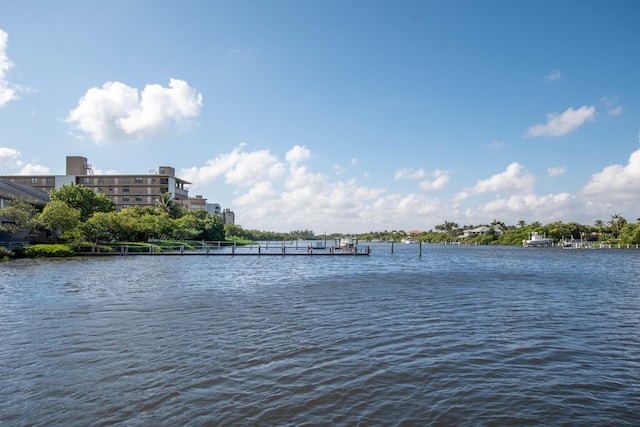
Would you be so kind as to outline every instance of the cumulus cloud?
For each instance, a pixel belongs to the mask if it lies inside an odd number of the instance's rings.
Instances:
[[[19,151],[15,149],[7,147],[0,147],[0,167],[9,167],[15,165],[20,155]]]
[[[9,58],[6,52],[8,40],[8,34],[0,28],[0,107],[1,107],[13,100],[17,99],[16,87],[7,80],[8,71],[13,67],[13,63]]]
[[[21,175],[46,175],[50,173],[50,169],[49,167],[37,164],[28,163],[23,165],[19,172],[16,174]]]
[[[180,176],[192,183],[194,187],[205,185],[213,181],[220,176],[224,176],[225,183],[230,184],[235,184],[243,186],[250,186],[262,181],[266,178],[276,179],[284,173],[285,169],[284,164],[278,160],[276,156],[272,154],[268,150],[264,150],[249,152],[243,151],[244,143],[230,152],[219,156],[212,160],[207,160],[204,166],[182,169]]]
[[[462,200],[474,195],[485,193],[497,192],[514,193],[527,193],[532,192],[535,185],[536,179],[534,175],[527,173],[523,165],[513,162],[507,167],[505,171],[494,175],[490,178],[478,181],[475,186],[465,189],[454,197],[454,200]]]
[[[534,218],[537,220],[544,219],[545,222],[566,219],[566,216],[575,211],[573,207],[575,202],[573,197],[570,193],[565,193],[542,195],[538,195],[534,193],[522,194],[512,195],[508,197],[499,197],[494,200],[481,204],[475,208],[466,210],[466,216],[471,219],[484,218],[501,218],[507,222],[514,223],[523,218]]]
[[[630,155],[627,165],[621,165],[617,164],[605,167],[602,171],[591,176],[587,184],[582,190],[582,194],[590,198],[596,197],[602,200],[611,202],[622,201],[633,201],[635,204],[640,197],[640,149]]]
[[[403,168],[396,171],[394,175],[395,180],[407,179],[412,180],[423,180],[417,185],[424,191],[434,191],[443,189],[445,185],[449,182],[450,178],[449,172],[438,169],[432,172],[427,172],[422,168],[415,170],[411,168]],[[431,180],[425,178],[433,178]]]
[[[530,127],[527,132],[526,136],[562,136],[572,132],[588,121],[594,121],[597,109],[593,106],[582,106],[576,110],[569,108],[564,112],[560,114],[556,113],[547,114],[547,123],[543,124],[538,124]]]
[[[515,224],[518,220],[547,222],[560,221],[576,221],[586,223],[615,212],[635,212],[640,194],[640,150],[631,156],[627,165],[613,165],[594,175],[587,186],[578,194],[563,193],[539,195],[535,193],[536,178],[517,162],[511,163],[505,170],[464,189],[454,200],[430,197],[428,191],[440,188],[449,181],[449,172],[442,170],[430,172],[422,170],[402,169],[396,172],[399,178],[416,179],[422,191],[405,194],[389,192],[387,188],[364,185],[355,178],[346,180],[329,173],[316,173],[304,162],[313,156],[308,147],[294,146],[281,157],[267,150],[250,151],[244,143],[240,146],[199,166],[184,170],[178,175],[200,186],[218,180],[224,181],[229,193],[229,206],[235,211],[237,223],[247,229],[282,231],[309,229],[319,233],[326,231],[347,233],[389,230],[430,229],[446,220],[471,224],[482,224],[496,218],[509,224]],[[469,196],[494,193],[493,199],[482,198],[477,204]],[[550,176],[560,174],[565,167],[552,167],[547,170]]]
[[[24,163],[20,158],[21,154],[18,150],[8,147],[0,147],[0,166],[7,171],[11,171],[10,174],[21,175],[45,175],[50,173],[50,167],[40,165],[36,163]]]
[[[169,86],[165,87],[155,84],[147,85],[141,93],[136,89],[119,82],[107,82],[101,87],[90,88],[79,101],[77,107],[69,112],[66,121],[87,134],[97,143],[110,143],[132,139],[143,139],[161,135],[174,126],[181,128],[190,124],[200,113],[202,106],[202,95],[182,80],[170,79]]]
[[[549,167],[547,170],[549,176],[551,177],[555,177],[561,175],[565,173],[566,169],[563,165],[562,167]]]
[[[287,152],[285,157],[286,161],[290,163],[294,167],[299,163],[304,161],[310,158],[311,154],[310,150],[303,146],[296,145],[292,149]]]

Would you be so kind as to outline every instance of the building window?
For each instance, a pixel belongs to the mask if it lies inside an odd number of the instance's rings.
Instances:
[[[129,186],[127,185],[125,186],[123,186],[122,191],[125,192],[129,192],[130,190]]]
[[[140,195],[136,195],[135,198],[136,202],[142,202],[142,196]]]
[[[135,183],[137,184],[141,184],[143,181],[142,177],[135,177]]]
[[[109,186],[109,192],[112,192],[113,190],[113,186]]]
[[[84,177],[83,179],[82,177],[82,182],[83,184],[87,184],[89,183],[89,179],[88,177]]]
[[[98,191],[99,193],[103,193],[103,187],[98,187]]]
[[[125,202],[129,201],[129,197],[128,195],[124,195],[123,197],[122,195],[122,200]]]

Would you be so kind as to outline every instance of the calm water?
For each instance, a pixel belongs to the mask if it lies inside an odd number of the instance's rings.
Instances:
[[[0,425],[141,425],[589,425],[640,425],[640,251],[424,246],[421,258],[416,245],[396,245],[391,255],[390,245],[373,245],[371,257],[115,257],[106,259],[28,260],[0,264]]]

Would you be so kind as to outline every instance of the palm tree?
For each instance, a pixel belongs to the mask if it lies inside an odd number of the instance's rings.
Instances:
[[[612,233],[615,237],[617,237],[619,233],[627,222],[625,218],[624,218],[619,214],[613,214],[609,223]]]
[[[158,199],[156,199],[156,208],[161,211],[166,213],[173,218],[179,217],[180,207],[176,202],[171,193],[167,192],[166,193],[162,193]]]

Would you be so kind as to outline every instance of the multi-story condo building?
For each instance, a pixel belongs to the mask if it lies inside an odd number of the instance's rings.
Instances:
[[[97,193],[102,193],[115,202],[116,210],[136,206],[155,206],[157,200],[162,193],[170,193],[175,201],[180,205],[189,208],[205,209],[207,200],[199,196],[190,200],[188,193],[188,182],[175,176],[175,168],[168,166],[161,166],[157,169],[146,174],[120,175],[95,175],[85,157],[77,156],[66,156],[66,175],[40,175],[26,176],[18,175],[2,177],[3,179],[43,190],[47,192],[59,188],[63,185],[73,183],[80,184],[90,188]]]
[[[223,211],[223,216],[222,216],[224,224],[235,224],[235,213],[229,209],[227,208]]]

